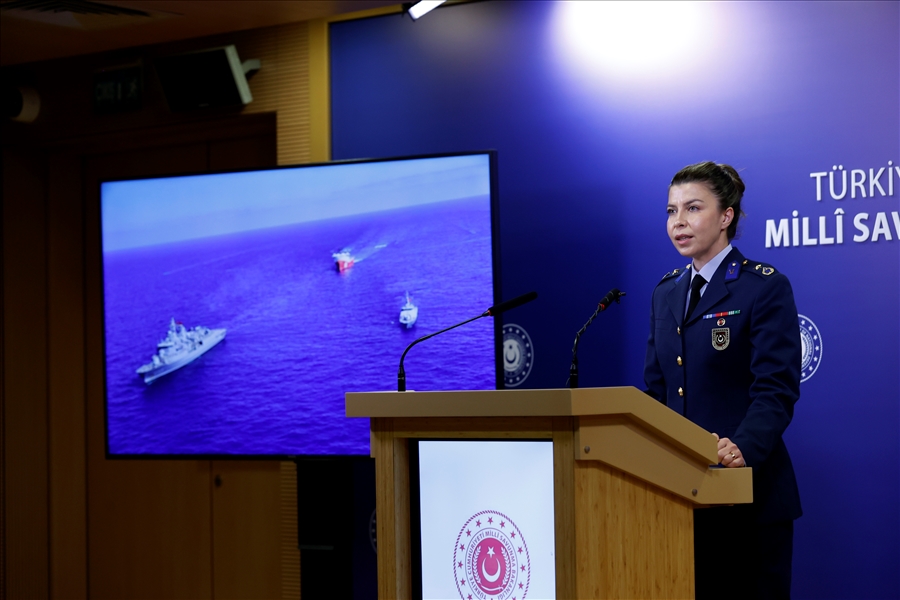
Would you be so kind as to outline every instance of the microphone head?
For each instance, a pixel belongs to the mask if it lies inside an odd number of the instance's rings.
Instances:
[[[605,310],[613,302],[619,302],[621,296],[627,295],[623,292],[621,292],[616,288],[614,288],[603,297],[599,304],[601,308],[601,310]]]

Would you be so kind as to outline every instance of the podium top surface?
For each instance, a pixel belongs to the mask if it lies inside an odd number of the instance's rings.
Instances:
[[[710,444],[710,433],[633,387],[624,386],[601,388],[417,392],[352,392],[345,395],[346,417],[420,418],[559,417],[577,417],[581,420],[593,417],[616,417],[626,419],[674,440],[709,458],[715,458],[715,444]]]
[[[350,392],[345,395],[346,417],[468,417],[579,416],[630,413],[638,415],[663,415],[667,413],[675,414],[636,388],[628,386],[600,388],[455,391],[421,392]]]

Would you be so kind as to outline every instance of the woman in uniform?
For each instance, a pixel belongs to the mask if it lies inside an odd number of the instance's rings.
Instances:
[[[729,165],[704,162],[685,167],[675,175],[669,187],[667,231],[674,246],[690,263],[665,275],[654,291],[644,375],[649,395],[717,436],[719,464],[725,468],[753,467],[753,504],[694,510],[696,598],[788,598],[790,593],[793,521],[802,514],[794,471],[782,436],[790,421],[799,395],[801,350],[798,316],[789,280],[772,266],[745,258],[731,243],[742,215],[741,202],[745,186],[737,172]]]

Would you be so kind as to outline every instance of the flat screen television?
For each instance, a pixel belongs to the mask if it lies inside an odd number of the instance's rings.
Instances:
[[[398,361],[405,347],[416,338],[478,315],[500,300],[495,153],[478,153],[351,161],[260,170],[101,182],[101,220],[103,275],[107,456],[120,458],[357,456],[369,454],[369,420],[344,418],[344,392],[397,390]],[[416,346],[404,360],[408,390],[493,389],[502,386],[499,320],[481,319]]]

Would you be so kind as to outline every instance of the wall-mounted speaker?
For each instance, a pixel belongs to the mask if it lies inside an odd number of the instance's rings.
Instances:
[[[170,109],[175,112],[191,110],[199,108],[246,105],[252,101],[252,97],[247,80],[247,73],[259,69],[259,60],[248,60],[242,64],[234,45],[157,58],[154,62]]]
[[[26,86],[17,86],[4,84],[2,87],[2,95],[0,101],[2,108],[3,115],[15,121],[30,123],[36,119],[40,110],[40,97],[37,91],[30,87]]]

